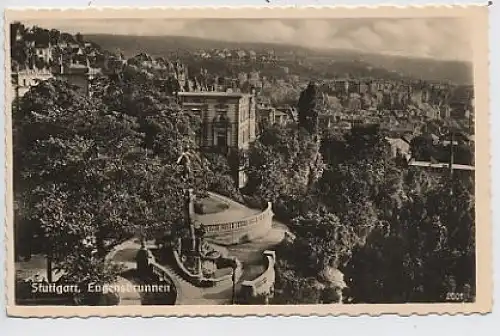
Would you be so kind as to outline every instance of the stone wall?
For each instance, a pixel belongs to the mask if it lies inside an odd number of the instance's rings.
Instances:
[[[261,275],[255,279],[250,281],[242,281],[239,297],[240,303],[253,304],[264,304],[268,303],[268,299],[273,297],[274,293],[275,275],[275,266],[276,258],[275,251],[265,250],[264,254],[267,264],[266,270]]]
[[[194,274],[189,271],[184,265],[180,259],[180,257],[177,251],[173,251],[173,254],[175,262],[179,272],[183,277],[186,280],[192,283],[196,283],[200,282],[201,278],[201,273],[199,274]]]
[[[248,242],[265,236],[269,231],[271,229],[273,216],[272,205],[269,201],[266,209],[261,213],[244,218],[240,220],[220,223],[204,224],[206,232],[205,238],[214,243],[222,245],[233,245]]]

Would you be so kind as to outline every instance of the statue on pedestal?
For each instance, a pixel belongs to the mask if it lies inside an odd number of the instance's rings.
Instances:
[[[193,170],[192,165],[193,160],[200,161],[199,157],[194,153],[191,152],[189,145],[186,145],[182,153],[177,160],[177,164],[182,165],[182,177],[181,177],[187,188],[184,191],[184,208],[185,228],[189,229],[190,251],[191,255],[194,256],[196,265],[195,267],[200,274],[201,270],[201,254],[200,247],[202,243],[199,239],[198,231],[193,221],[194,213],[194,193],[193,189],[188,189],[194,182]]]
[[[182,166],[182,177],[184,181],[185,182],[189,184],[193,184],[193,175],[192,162],[193,160],[200,161],[200,159],[197,154],[192,152],[189,144],[187,144],[184,149],[184,150],[181,154],[177,160],[177,164]]]
[[[200,159],[197,154],[192,152],[189,144],[185,146],[184,150],[177,160],[177,164],[182,165],[182,172],[181,179],[188,185],[185,187],[189,188],[193,185],[194,181],[193,168],[192,166],[193,160],[200,161]],[[184,189],[184,201],[185,199],[184,207],[186,222],[187,220],[186,226],[192,231],[194,230],[191,226],[192,219],[194,214],[194,193],[193,189]]]
[[[192,220],[194,213],[194,194],[192,189],[188,189],[184,191],[184,211],[186,222],[186,226],[190,228],[190,232],[194,232],[194,227],[192,227]]]
[[[184,188],[184,208],[183,206],[185,222],[185,228],[189,229],[189,235],[192,241],[192,251],[194,252],[195,249],[194,228],[192,224],[192,220],[194,212],[194,195],[192,189],[185,188],[189,186],[193,183],[193,178],[192,159],[196,158],[195,154],[191,153],[189,144],[188,146],[187,144],[183,151],[177,160],[177,164],[182,166],[181,180],[188,185]]]

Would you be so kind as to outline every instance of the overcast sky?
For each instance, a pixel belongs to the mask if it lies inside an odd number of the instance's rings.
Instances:
[[[186,36],[243,42],[265,42],[286,43],[312,47],[327,48],[352,49],[368,52],[452,60],[471,60],[470,39],[470,27],[466,21],[459,19],[445,18],[415,19],[394,19],[336,19],[324,20],[320,19],[302,20],[298,19],[282,20],[226,20],[202,19],[166,20],[154,19],[142,20],[124,19],[102,20],[59,20],[22,22],[28,25],[38,25],[44,28],[54,28],[71,33],[93,34],[97,33],[110,34],[162,36],[160,35]]]

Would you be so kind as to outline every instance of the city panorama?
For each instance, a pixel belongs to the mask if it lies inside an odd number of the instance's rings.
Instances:
[[[15,305],[24,306],[243,305],[329,305],[425,303],[470,303],[476,301],[475,174],[475,110],[471,43],[466,24],[459,18],[267,19],[62,19],[54,20],[23,20],[10,23],[10,91],[12,114]]]

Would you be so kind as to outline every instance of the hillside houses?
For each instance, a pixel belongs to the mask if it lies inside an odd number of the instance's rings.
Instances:
[[[74,36],[64,33],[34,27],[28,28],[18,24],[10,34],[14,42],[12,49],[12,82],[20,97],[38,81],[53,77],[64,78],[78,84],[90,95],[88,83],[92,78],[101,75],[117,75],[127,70],[138,71],[153,79],[168,92],[219,92],[242,93],[269,98],[269,102],[256,106],[257,121],[262,127],[268,124],[286,125],[295,121],[295,107],[300,92],[309,79],[297,70],[298,58],[282,53],[277,55],[273,49],[229,48],[202,49],[189,52],[179,59],[177,54],[170,59],[150,55],[144,53],[128,58],[121,54],[103,50],[96,44],[85,40],[82,35]],[[323,129],[349,129],[356,124],[378,124],[388,136],[397,138],[406,133],[417,134],[421,132],[424,125],[434,121],[445,121],[451,118],[458,120],[458,124],[472,132],[474,115],[472,87],[454,85],[446,82],[434,83],[418,80],[374,78],[335,74],[319,83],[323,99],[319,104],[320,124]]]
[[[200,84],[198,78],[190,80],[186,65],[176,61],[167,61],[161,58],[154,58],[144,53],[127,60],[122,54],[113,54],[103,50],[97,45],[89,41],[85,41],[81,35],[74,36],[54,30],[50,31],[37,27],[27,28],[20,24],[13,25],[13,31],[10,37],[14,39],[11,50],[12,64],[12,81],[13,91],[17,97],[21,97],[33,86],[40,81],[55,77],[64,79],[81,88],[85,94],[91,94],[90,83],[96,76],[122,73],[126,66],[139,66],[142,70],[166,79],[172,78],[178,82],[179,91],[186,91],[204,88],[206,83]]]
[[[11,97],[22,97],[28,92],[30,88],[37,85],[40,81],[44,81],[54,77],[52,73],[49,68],[37,69],[28,69],[24,68],[26,69],[19,70],[12,73],[11,78],[11,85],[12,89],[11,93]]]

